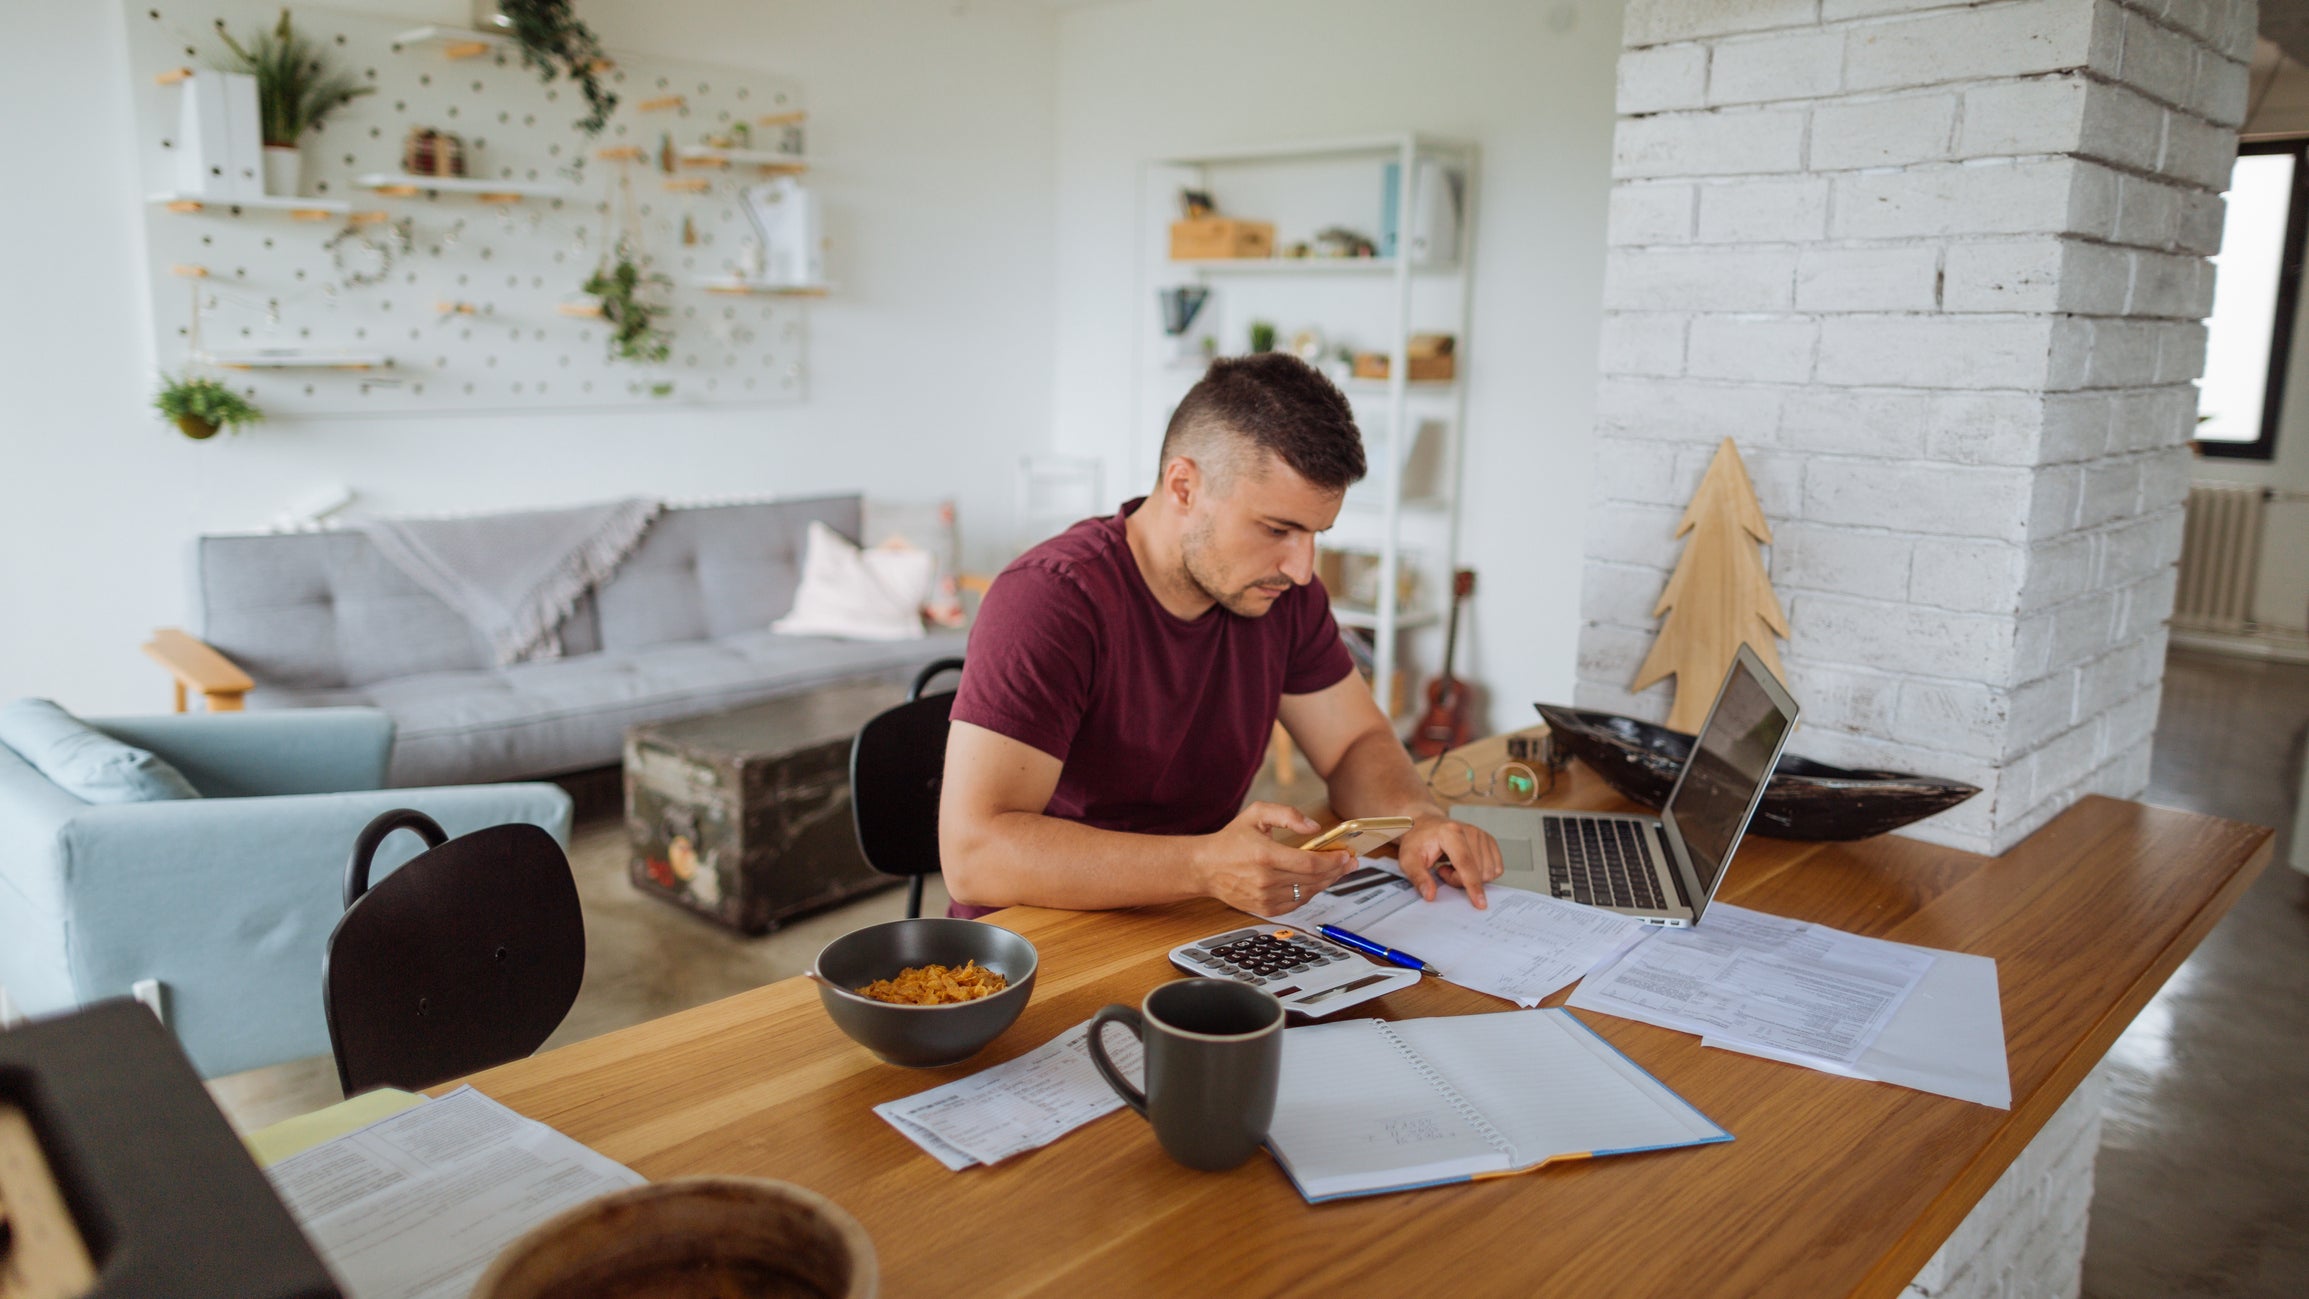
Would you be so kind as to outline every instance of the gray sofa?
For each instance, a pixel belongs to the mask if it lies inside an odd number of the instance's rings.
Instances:
[[[936,658],[962,653],[964,632],[936,630],[922,640],[881,643],[781,636],[768,629],[793,603],[809,521],[817,520],[854,539],[861,531],[861,500],[852,496],[672,509],[663,513],[611,580],[581,602],[561,630],[565,657],[500,667],[465,620],[381,557],[364,534],[353,531],[201,537],[196,544],[192,597],[198,636],[254,679],[244,698],[248,709],[359,705],[386,711],[397,727],[388,780],[397,787],[535,778],[616,764],[629,725],[720,710],[860,677],[903,674]]]

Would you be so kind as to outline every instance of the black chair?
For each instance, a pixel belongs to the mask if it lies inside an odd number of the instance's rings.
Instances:
[[[324,1009],[341,1084],[347,1096],[381,1085],[414,1090],[532,1054],[561,1023],[579,991],[586,959],[583,920],[568,860],[550,833],[528,824],[497,825],[449,840],[436,821],[407,809],[382,813],[361,832],[348,865],[344,887],[346,910],[330,936],[323,964]],[[372,889],[368,882],[376,847],[401,828],[416,831],[430,846]]]
[[[963,669],[963,659],[947,658],[930,663],[914,679],[906,702],[881,713],[863,727],[854,741],[850,769],[852,807],[858,843],[869,865],[885,875],[910,876],[907,917],[920,916],[926,875],[939,872],[938,814],[947,737],[955,691],[924,696],[923,689],[939,674]]]

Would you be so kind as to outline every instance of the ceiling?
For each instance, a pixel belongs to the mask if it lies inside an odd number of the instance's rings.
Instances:
[[[2257,42],[2251,62],[2247,120],[2240,133],[2248,139],[2309,134],[2309,62],[2288,53],[2266,37]]]
[[[2309,0],[2262,0],[2259,18],[2259,29],[2263,38],[2276,44],[2298,62],[2309,64]]]

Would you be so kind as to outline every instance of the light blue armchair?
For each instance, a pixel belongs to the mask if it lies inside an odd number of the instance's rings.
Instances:
[[[202,793],[201,799],[90,805],[59,788],[5,745],[0,745],[0,985],[20,1015],[59,1011],[158,981],[167,1021],[204,1077],[329,1052],[320,991],[325,941],[342,912],[342,873],[358,832],[374,815],[397,806],[421,810],[454,836],[495,824],[527,821],[567,844],[572,802],[559,787],[542,783],[384,789],[395,728],[384,712],[359,707],[240,714],[187,714],[91,721],[90,726],[165,758]],[[413,835],[388,842],[376,861],[379,876],[423,847]]]

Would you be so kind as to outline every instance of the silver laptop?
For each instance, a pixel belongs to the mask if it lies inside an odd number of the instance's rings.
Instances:
[[[1739,650],[1660,816],[1561,812],[1535,808],[1464,805],[1452,808],[1452,817],[1490,832],[1499,840],[1507,870],[1498,882],[1619,912],[1657,926],[1686,927],[1697,923],[1721,882],[1795,724],[1799,705],[1745,644]]]

